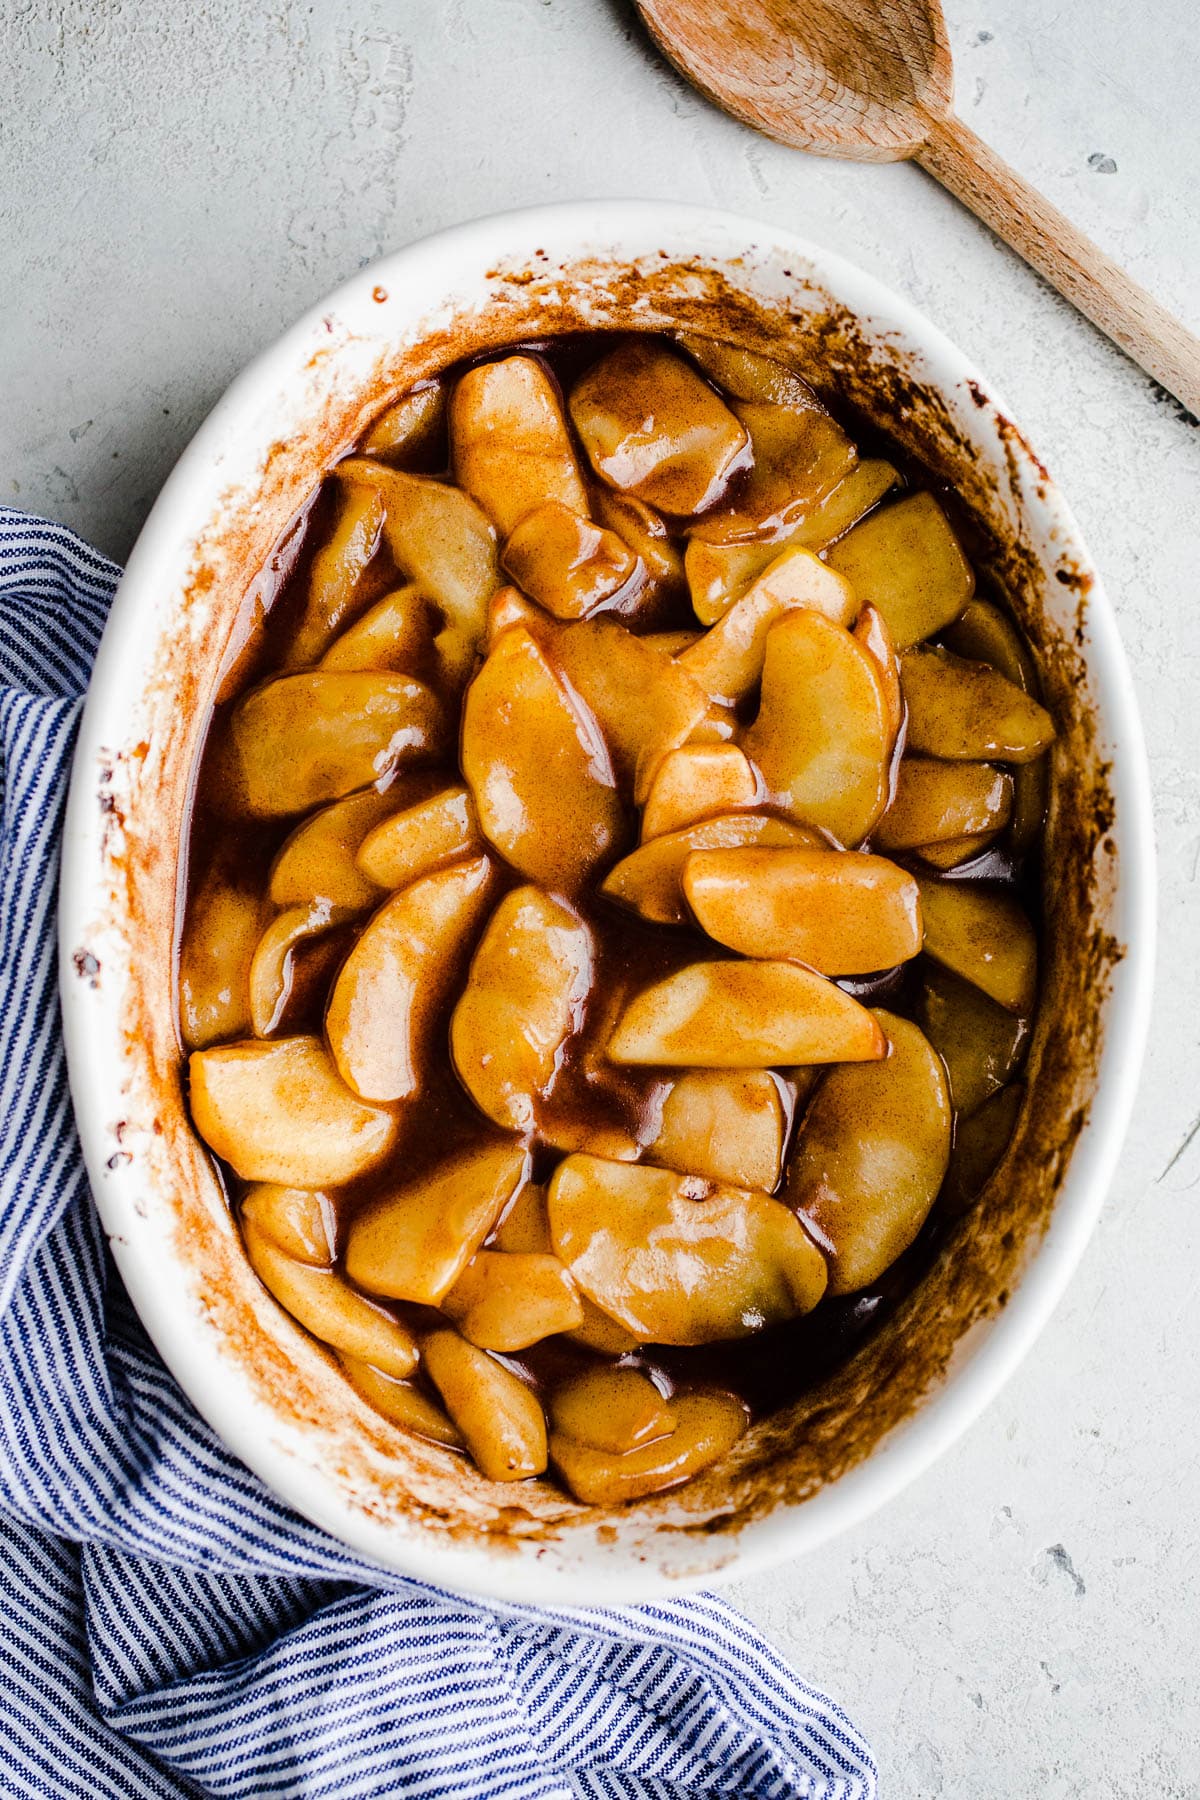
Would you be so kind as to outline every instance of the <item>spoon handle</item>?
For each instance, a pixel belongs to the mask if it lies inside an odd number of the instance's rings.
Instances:
[[[1194,415],[1200,417],[1200,341],[957,118],[951,115],[934,123],[928,142],[916,154],[916,160]]]

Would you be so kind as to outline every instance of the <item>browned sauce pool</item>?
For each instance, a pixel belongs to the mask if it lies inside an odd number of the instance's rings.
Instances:
[[[808,1175],[798,1175],[807,1122],[823,1104],[829,1117],[811,1130],[828,1135],[838,1127],[825,1067],[854,1068],[857,1064],[818,1056],[811,1066],[767,1061],[785,1135],[782,1171],[771,1187],[805,1223],[811,1240],[843,1270],[842,1292],[826,1293],[812,1309],[755,1324],[747,1311],[740,1336],[666,1345],[642,1341],[626,1326],[610,1341],[606,1314],[513,1350],[488,1340],[488,1328],[474,1329],[476,1348],[522,1380],[548,1409],[570,1378],[596,1366],[644,1371],[668,1403],[682,1394],[732,1393],[755,1415],[776,1408],[820,1378],[883,1320],[898,1297],[920,1281],[948,1221],[972,1203],[1006,1146],[1019,1106],[1021,1062],[1036,1002],[1032,970],[1035,956],[1048,721],[1035,704],[1036,676],[996,581],[979,561],[981,540],[954,494],[936,486],[856,417],[833,419],[801,392],[803,383],[759,359],[720,360],[720,352],[689,345],[691,354],[705,359],[704,374],[667,339],[637,339],[635,353],[650,363],[631,367],[624,388],[619,358],[633,340],[598,335],[510,347],[467,368],[523,362],[556,398],[570,395],[576,422],[564,406],[558,420],[559,462],[542,484],[551,496],[580,491],[593,522],[619,541],[599,546],[580,538],[576,557],[545,550],[563,518],[536,513],[541,465],[520,432],[530,425],[494,401],[488,437],[464,406],[448,408],[462,439],[452,447],[446,406],[466,369],[453,369],[382,419],[360,448],[357,479],[327,479],[249,596],[238,651],[227,670],[199,768],[188,837],[186,898],[180,930],[180,1002],[184,1044],[194,1052],[193,1083],[208,1054],[224,1044],[275,1043],[306,1037],[324,1043],[328,1018],[338,1069],[351,1068],[367,1110],[393,1120],[387,1144],[368,1166],[311,1185],[275,1171],[256,1098],[236,1097],[231,1115],[203,1134],[240,1147],[218,1160],[232,1207],[238,1212],[248,1191],[268,1180],[310,1195],[318,1193],[332,1258],[328,1268],[319,1250],[299,1259],[300,1275],[319,1296],[345,1292],[345,1246],[356,1226],[459,1159],[507,1140],[465,1086],[450,1053],[451,1018],[463,997],[471,957],[501,902],[533,879],[529,866],[506,855],[507,814],[497,802],[498,827],[484,828],[421,863],[417,878],[484,858],[480,903],[467,917],[443,968],[443,990],[420,1023],[420,1059],[405,1092],[378,1087],[379,1046],[365,1042],[370,982],[364,978],[341,1009],[330,1000],[357,944],[402,884],[367,879],[352,904],[326,903],[273,959],[254,952],[283,914],[308,904],[298,892],[272,898],[285,847],[309,816],[364,788],[345,749],[354,727],[335,720],[319,743],[312,735],[308,693],[270,718],[257,739],[247,726],[247,697],[324,663],[356,675],[380,668],[420,686],[422,696],[394,704],[429,710],[408,732],[414,741],[385,768],[373,787],[382,797],[359,841],[394,814],[466,783],[478,808],[485,778],[471,759],[493,754],[486,726],[462,728],[463,691],[480,696],[479,665],[505,635],[532,642],[575,708],[599,734],[603,796],[583,852],[573,843],[571,865],[555,863],[534,884],[574,914],[587,945],[585,991],[572,1004],[571,1027],[552,1054],[552,1079],[533,1096],[533,1127],[520,1133],[530,1152],[516,1191],[478,1244],[529,1258],[554,1254],[543,1225],[517,1240],[512,1222],[516,1206],[545,1208],[529,1191],[547,1184],[566,1155],[613,1154],[627,1164],[654,1163],[664,1103],[682,1072],[680,1062],[617,1064],[606,1054],[626,1006],[645,991],[699,964],[728,965],[737,951],[762,960],[763,949],[724,944],[702,930],[681,898],[675,924],[640,916],[637,888],[614,897],[599,888],[637,849],[668,739],[653,739],[654,758],[634,766],[625,755],[625,739],[639,734],[638,709],[654,712],[658,687],[618,700],[620,716],[609,730],[605,681],[622,683],[622,663],[612,660],[615,630],[649,641],[676,667],[700,669],[694,646],[664,636],[715,628],[766,573],[772,559],[760,557],[757,571],[730,578],[709,619],[700,620],[692,602],[705,571],[693,539],[725,538],[738,546],[771,544],[773,556],[795,548],[800,579],[822,579],[812,560],[840,572],[860,601],[869,589],[882,616],[884,651],[903,690],[905,714],[887,741],[883,812],[850,839],[843,857],[865,850],[920,881],[926,933],[934,903],[946,913],[937,925],[939,956],[922,949],[893,966],[841,975],[823,968],[845,995],[920,1027],[951,1073],[944,1156],[925,1200],[913,1197],[936,1159],[936,1123],[871,1095],[863,1129],[868,1159],[850,1172],[835,1140],[833,1173],[816,1169],[810,1145]],[[714,696],[705,719],[673,740],[678,750],[727,746],[748,753],[757,783],[755,794],[697,808],[691,821],[751,813],[824,850],[838,841],[827,819],[847,817],[845,789],[827,805],[807,764],[790,790],[762,773],[790,767],[787,733],[760,720],[763,656],[773,654],[768,636],[752,655],[729,689]],[[386,470],[496,493],[495,540],[507,572],[462,576],[474,551],[464,539],[451,572],[458,613],[434,592],[446,577],[427,539],[445,544],[440,525],[391,529]],[[403,1355],[391,1370],[393,1409],[357,1379],[355,1386],[390,1415],[422,1428],[395,1384],[449,1414],[488,1473],[507,1478],[538,1472],[537,1456],[522,1462],[522,1420],[513,1423],[507,1468],[488,1467],[461,1401],[462,1367],[435,1381],[415,1349],[413,1367],[405,1372]],[[664,386],[662,406],[642,420],[652,449],[647,460],[629,434],[610,453],[601,441],[635,384],[687,371],[681,396]],[[901,1202],[872,1186],[884,1166],[903,1167],[912,1226],[897,1225],[886,1266],[857,1240],[870,1235],[868,1216],[886,1218]],[[444,1335],[448,1319],[436,1308],[374,1289],[375,1306],[424,1350],[433,1331]],[[915,534],[910,549],[854,536],[859,527],[920,494],[938,500],[932,526],[927,501],[909,511]],[[851,479],[860,483],[860,498],[825,541],[817,527],[823,511]],[[463,582],[493,586],[474,641],[462,628]],[[275,1282],[265,1262],[259,1270],[284,1304],[321,1337],[320,1312]],[[703,1466],[703,1459],[646,1478],[614,1492],[616,1498],[667,1486]],[[990,708],[1015,735],[1006,756],[1003,741],[983,755]],[[567,805],[572,790],[552,771],[534,802]],[[352,656],[345,647],[367,617],[381,620],[374,642]],[[967,890],[994,910],[963,925],[955,909]],[[271,1193],[259,1202],[268,1239],[276,1209],[307,1206]],[[350,1377],[372,1360],[339,1338],[331,1333]],[[1011,695],[977,675],[964,676],[958,657],[1009,679]],[[628,1439],[627,1452],[645,1457],[656,1438],[650,1426]],[[981,706],[961,700],[955,681],[983,679]],[[382,506],[368,504],[372,464],[384,471]],[[582,1475],[570,1483],[581,1498],[608,1497],[603,1470],[595,1495]],[[809,603],[789,593],[768,630]],[[703,767],[730,771],[744,759],[724,749]],[[864,614],[820,627],[846,636],[853,622],[858,646]],[[676,1172],[706,1176],[694,1197],[703,1199],[718,1176],[684,1167],[676,1154]],[[870,1160],[871,1146],[900,1144],[900,1161]],[[766,957],[766,967],[788,960],[809,966],[793,945]],[[760,858],[788,857],[791,843],[778,836]],[[1024,966],[1013,971],[1012,921],[1024,949]],[[616,373],[606,386],[595,374],[615,353]],[[908,642],[902,662],[895,657],[893,621]],[[719,1260],[686,1281],[719,1280]],[[509,720],[496,762],[514,754]],[[713,397],[709,419],[694,394],[697,384]],[[453,1320],[468,1338],[472,1319],[460,1308]],[[867,653],[857,647],[849,658],[855,679]],[[500,586],[520,571],[528,593]],[[551,1462],[561,1476],[566,1463],[551,1440]],[[320,797],[289,805],[291,789]],[[713,1455],[725,1444],[724,1425],[712,1436]],[[532,483],[534,505],[526,507],[521,482]],[[537,782],[536,767],[518,772],[521,780]],[[482,1365],[465,1363],[468,1386]],[[358,541],[348,511],[359,506]],[[845,755],[839,765],[862,783]],[[911,752],[915,717],[920,755]],[[275,1096],[286,1121],[289,1100]],[[408,596],[389,612],[389,596]],[[659,453],[668,438],[675,459]],[[561,1446],[564,1426],[551,1417]],[[482,1050],[483,1082],[491,1052]],[[800,1306],[794,1281],[789,1306]],[[543,608],[526,596],[536,587]],[[311,901],[321,902],[318,875]],[[709,1015],[718,1040],[720,1017]],[[758,1068],[746,1060],[735,1074]],[[282,1238],[270,1252],[278,1262]],[[512,1031],[509,1017],[496,1030]]]

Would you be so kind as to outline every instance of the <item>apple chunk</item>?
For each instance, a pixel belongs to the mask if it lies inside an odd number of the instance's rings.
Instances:
[[[482,1475],[496,1482],[518,1481],[542,1473],[548,1464],[545,1416],[535,1394],[510,1369],[448,1329],[435,1332],[423,1343],[424,1365]]]
[[[829,1293],[850,1294],[878,1279],[915,1238],[937,1197],[950,1157],[952,1113],[945,1073],[941,1060],[915,1024],[881,1010],[875,1016],[889,1039],[890,1055],[874,1065],[832,1069],[824,1077],[806,1113],[797,1148],[792,1155],[785,1198],[807,1221],[830,1254]]]
[[[337,492],[335,517],[331,533],[313,556],[303,614],[289,647],[287,665],[297,667],[316,662],[353,607],[359,581],[374,556],[380,540],[384,514],[383,500],[377,492],[364,489]]]
[[[683,1072],[664,1101],[660,1131],[647,1153],[651,1161],[677,1172],[770,1192],[779,1182],[787,1122],[778,1081],[769,1070],[694,1070]]]
[[[221,859],[208,865],[188,908],[179,954],[179,987],[183,1036],[187,1049],[198,1049],[219,1040],[250,1034],[249,969],[261,934],[264,911],[258,888],[229,865],[233,859]]]
[[[902,498],[871,514],[828,551],[828,563],[848,579],[862,602],[872,604],[883,614],[898,649],[904,651],[946,627],[962,613],[974,590],[973,572],[942,509],[931,494],[924,492]]]
[[[1029,1021],[1003,1009],[978,988],[936,964],[927,968],[918,1007],[919,1018],[925,1033],[946,1064],[952,1102],[960,1118],[975,1111],[1011,1078],[1021,1059],[1029,1033]]]
[[[326,1015],[326,1034],[342,1079],[361,1097],[378,1101],[409,1099],[421,1089],[434,1028],[460,974],[491,897],[492,868],[488,858],[480,857],[425,876],[395,895],[374,914],[343,965],[331,994]]]
[[[412,390],[395,401],[378,416],[362,441],[363,454],[401,467],[408,467],[423,460],[433,452],[444,426],[446,408],[444,387],[437,381],[430,381]]]
[[[827,1285],[824,1258],[793,1212],[763,1193],[709,1182],[670,1171],[573,1154],[557,1167],[548,1189],[549,1220],[556,1252],[593,1303],[643,1341],[679,1345],[696,1345],[737,1338],[813,1309]]]
[[[862,841],[886,806],[892,735],[881,678],[873,658],[848,631],[814,611],[803,609],[783,615],[767,633],[759,717],[744,738],[745,753],[756,763],[771,794],[797,821],[826,831],[848,848]]]
[[[529,1177],[529,1156],[520,1145],[493,1139],[466,1151],[460,1151],[400,1189],[372,1203],[353,1219],[346,1242],[345,1266],[348,1277],[367,1292],[433,1306],[439,1305],[494,1227],[517,1188]]]
[[[621,1455],[672,1434],[676,1423],[667,1405],[650,1379],[634,1368],[593,1367],[571,1377],[554,1389],[549,1410],[555,1432],[613,1455]]]
[[[445,745],[445,721],[440,703],[427,685],[396,673],[319,671],[280,676],[245,695],[232,709],[222,755],[226,805],[239,814],[268,819],[297,813],[390,778],[399,767],[430,760]]]
[[[192,1117],[203,1139],[243,1180],[275,1182],[314,1189],[346,1183],[379,1161],[394,1144],[398,1124],[390,1110],[364,1104],[344,1085],[323,1045],[314,1037],[299,1037],[273,1041],[253,1041],[197,1051],[188,1059]]]
[[[420,676],[432,660],[436,623],[435,611],[415,586],[408,584],[386,595],[336,637],[319,661],[322,669],[346,671],[389,671]]]
[[[303,1327],[328,1347],[362,1359],[391,1376],[404,1377],[411,1373],[417,1362],[417,1347],[411,1333],[386,1311],[357,1292],[331,1268],[321,1268],[290,1258],[248,1218],[243,1218],[242,1228],[247,1257],[256,1274],[283,1308]]]
[[[617,1455],[555,1430],[550,1439],[549,1454],[555,1470],[576,1499],[588,1505],[614,1506],[677,1487],[727,1455],[745,1431],[750,1418],[745,1403],[731,1394],[718,1391],[690,1391],[673,1398],[669,1409],[673,1428],[670,1434]]]
[[[1007,1010],[1028,1018],[1036,999],[1037,947],[1035,931],[1022,905],[1011,893],[972,881],[919,880],[925,929],[924,951],[935,960],[977,987]]]
[[[679,662],[718,704],[737,706],[751,694],[761,678],[768,632],[776,620],[794,608],[812,609],[842,627],[853,623],[859,605],[849,584],[805,548],[789,548],[777,557],[709,631],[680,655]]]
[[[525,515],[506,542],[502,557],[503,568],[525,592],[558,619],[578,621],[612,600],[639,575],[639,559],[618,535],[556,501],[548,501]]]
[[[450,405],[450,434],[455,478],[491,518],[502,535],[507,537],[531,510],[553,500],[577,513],[587,513],[586,493],[553,380],[540,362],[531,356],[518,354],[476,366],[464,373],[455,386]]]
[[[969,661],[937,648],[911,651],[902,658],[901,678],[908,715],[907,747],[915,752],[949,760],[982,761],[991,758],[1014,763],[1027,763],[1039,757],[1055,738],[1053,720],[1041,705],[986,663]]]
[[[905,756],[900,763],[894,796],[879,823],[874,837],[881,848],[898,850],[935,845],[999,832],[1012,814],[1012,777],[986,763],[945,763],[930,758]]]
[[[539,1104],[550,1090],[567,1039],[579,1026],[592,977],[592,944],[590,931],[572,908],[529,885],[507,894],[496,910],[473,958],[467,982],[450,1022],[450,1049],[458,1075],[480,1109],[497,1123],[527,1135],[537,1127]]]
[[[248,1189],[241,1203],[240,1217],[271,1240],[281,1251],[295,1260],[320,1267],[330,1267],[334,1260],[336,1215],[331,1198],[323,1192],[270,1183],[257,1183]]]
[[[347,924],[354,916],[352,911],[333,907],[324,899],[304,905],[288,908],[277,914],[264,931],[256,948],[249,975],[251,1017],[255,1035],[266,1039],[276,1033],[285,1019],[293,989],[296,956],[303,946]]]
[[[868,605],[863,607],[854,628],[854,636],[871,657],[879,672],[887,716],[890,741],[894,744],[904,720],[904,704],[899,660],[886,621],[876,608]]]
[[[361,840],[356,864],[363,877],[383,889],[404,887],[446,862],[480,851],[482,843],[470,795],[462,785],[440,786],[399,811],[395,807]]]
[[[656,923],[683,925],[690,920],[682,886],[683,871],[689,854],[700,849],[722,849],[754,844],[769,846],[812,846],[821,842],[816,834],[790,822],[760,813],[738,813],[706,819],[651,839],[614,866],[600,888],[606,897]]]
[[[570,1331],[582,1325],[583,1313],[575,1283],[555,1255],[512,1254],[480,1250],[442,1301],[442,1308],[463,1336],[480,1348],[513,1354],[556,1334]]]
[[[657,768],[642,816],[642,842],[676,831],[706,817],[725,814],[754,805],[760,797],[759,779],[742,750],[732,743],[690,743],[667,753]]]
[[[641,561],[647,582],[636,607],[639,617],[647,610],[659,611],[658,602],[668,603],[685,590],[684,558],[676,546],[664,520],[654,509],[627,495],[618,494],[603,483],[594,483],[591,495],[591,512],[600,524],[618,535]]]
[[[702,511],[720,496],[732,472],[746,460],[748,434],[718,394],[681,358],[653,343],[631,339],[604,357],[580,378],[569,397],[569,412],[595,471],[613,486],[671,514],[690,514]]]
[[[343,1353],[339,1353],[339,1361],[347,1380],[359,1395],[374,1411],[401,1429],[436,1443],[460,1449],[465,1447],[463,1438],[446,1413],[411,1382],[390,1376],[366,1362]]]
[[[913,958],[921,947],[922,934],[918,885],[910,874],[880,856],[819,849],[745,849],[692,851],[684,864],[683,889],[694,916],[708,936],[745,956],[795,960],[828,975],[848,976],[887,969]]]
[[[886,1054],[886,1040],[869,1012],[850,996],[818,974],[788,961],[711,961],[692,965],[642,991],[625,1009],[609,1042],[607,1056],[617,1064],[737,1069],[876,1059]]]
[[[582,886],[600,863],[614,853],[626,829],[608,753],[590,714],[571,697],[548,663],[541,647],[523,626],[514,625],[501,634],[466,694],[462,728],[461,764],[485,838],[521,873],[545,887],[569,892]]]
[[[288,836],[273,865],[269,885],[270,900],[278,907],[305,905],[324,900],[332,906],[355,909],[371,905],[380,897],[381,885],[369,878],[356,862],[356,853],[367,835],[396,809],[398,788],[394,785],[382,794],[372,788],[350,795],[311,814]]]

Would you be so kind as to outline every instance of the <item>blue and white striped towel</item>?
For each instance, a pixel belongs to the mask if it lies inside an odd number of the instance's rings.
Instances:
[[[0,1795],[163,1800],[183,1796],[486,1796],[490,1800],[682,1800],[692,1795],[869,1800],[877,1780],[870,1750],[837,1706],[801,1682],[735,1612],[709,1596],[625,1609],[550,1612],[474,1604],[369,1566],[285,1508],[214,1437],[158,1361],[115,1275],[89,1193],[72,1117],[59,1025],[53,924],[58,840],[68,761],[81,698],[119,571],[62,528],[0,507],[0,1094]]]

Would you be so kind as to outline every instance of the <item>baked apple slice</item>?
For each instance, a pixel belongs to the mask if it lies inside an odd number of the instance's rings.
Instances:
[[[682,1073],[673,1085],[663,1105],[660,1129],[647,1154],[650,1161],[675,1171],[741,1187],[772,1191],[780,1179],[787,1120],[778,1079],[767,1069],[725,1070],[695,1069]]]
[[[422,1345],[425,1370],[439,1391],[449,1414],[483,1476],[495,1482],[511,1482],[542,1474],[547,1466],[547,1440],[544,1414],[535,1394],[511,1370],[449,1329],[433,1332]]]
[[[642,813],[642,842],[672,833],[702,819],[754,806],[761,797],[760,781],[742,750],[733,743],[689,743],[667,753],[658,766]]]
[[[945,969],[932,964],[926,970],[917,1011],[922,1028],[946,1065],[952,1102],[960,1121],[976,1111],[992,1094],[1008,1082],[1021,1061],[1029,1034],[1029,1021],[999,1006],[977,987]]]
[[[335,1255],[336,1213],[332,1198],[327,1193],[271,1183],[257,1183],[248,1188],[240,1207],[241,1220],[249,1222],[292,1259],[319,1267],[331,1267]]]
[[[699,513],[720,497],[732,473],[747,461],[748,433],[714,389],[688,363],[659,345],[635,337],[605,356],[578,380],[569,398],[570,414],[590,462],[598,474],[613,487],[669,514]]]
[[[557,502],[579,514],[587,514],[587,496],[553,379],[538,359],[520,354],[481,364],[465,372],[456,383],[450,405],[450,435],[455,478],[495,524],[502,536],[508,537],[527,514],[547,501]]]
[[[555,1388],[550,1401],[550,1419],[555,1432],[617,1457],[671,1435],[676,1422],[665,1401],[648,1376],[633,1368],[593,1367],[567,1379]]]
[[[812,609],[840,626],[850,626],[858,611],[858,603],[850,585],[805,548],[786,548],[707,633],[679,656],[679,662],[718,704],[736,707],[752,693],[762,677],[766,640],[771,626],[786,613],[797,608]]]
[[[446,722],[439,699],[424,683],[396,673],[320,670],[277,677],[245,695],[232,709],[222,750],[223,799],[232,812],[255,818],[278,818],[308,810],[358,789],[386,782],[401,768],[432,760],[446,745]]]
[[[607,1055],[618,1064],[695,1068],[739,1069],[878,1059],[886,1054],[886,1039],[870,1013],[844,991],[809,969],[785,961],[711,961],[693,964],[642,991],[626,1007],[608,1044]]]
[[[280,911],[262,933],[251,963],[249,978],[251,1019],[255,1036],[268,1038],[278,1031],[284,1019],[292,992],[296,953],[307,943],[326,935],[351,921],[355,915],[351,910],[332,907],[326,900],[320,900]]]
[[[483,846],[471,797],[466,788],[456,784],[436,787],[409,806],[392,806],[389,814],[364,836],[357,852],[356,865],[363,878],[372,885],[372,891],[405,887],[445,863],[480,852]]]
[[[403,1378],[412,1372],[418,1361],[417,1345],[411,1333],[389,1313],[357,1292],[331,1268],[321,1268],[291,1258],[245,1216],[242,1223],[243,1240],[250,1265],[276,1300],[301,1326],[329,1348],[360,1358],[389,1375]]]
[[[384,596],[335,638],[320,659],[320,668],[344,671],[388,671],[419,676],[426,675],[431,665],[438,619],[432,606],[414,585],[408,584]]]
[[[785,1198],[807,1221],[829,1255],[829,1293],[851,1294],[876,1281],[916,1237],[938,1195],[950,1156],[952,1113],[944,1066],[920,1030],[909,1021],[881,1010],[875,1016],[891,1047],[885,1059],[870,1065],[839,1067],[826,1073],[809,1104],[789,1168]]]
[[[362,1098],[379,1101],[411,1099],[422,1087],[433,1031],[462,972],[491,899],[494,873],[488,857],[480,857],[428,874],[396,894],[373,915],[341,969],[330,995],[325,1023],[330,1048],[342,1078]]]
[[[1055,738],[1054,725],[1048,712],[1033,698],[986,663],[965,660],[944,649],[928,648],[908,652],[901,660],[901,676],[908,717],[907,748],[914,753],[958,761],[1000,760],[1011,763],[1027,763],[1041,756]]]
[[[682,887],[683,871],[690,853],[704,849],[723,849],[749,845],[788,847],[814,846],[822,843],[816,832],[764,813],[737,813],[707,819],[651,839],[614,866],[603,882],[600,890],[606,897],[656,923],[684,925],[690,917]]]
[[[562,1263],[554,1255],[510,1254],[481,1249],[442,1301],[442,1309],[468,1341],[483,1349],[513,1354],[556,1334],[570,1331],[582,1325],[583,1315],[577,1288]]]
[[[556,1431],[551,1436],[549,1449],[552,1465],[575,1498],[588,1505],[614,1506],[677,1487],[726,1456],[746,1430],[750,1418],[746,1404],[731,1394],[719,1391],[692,1391],[677,1395],[669,1405],[673,1428],[671,1434],[641,1445],[620,1456]]]
[[[743,741],[746,752],[759,769],[771,795],[798,822],[824,830],[848,848],[865,839],[887,804],[891,747],[890,718],[876,661],[849,632],[815,611],[801,608],[778,619],[767,632],[759,714]]]
[[[639,560],[620,536],[552,499],[526,514],[506,541],[502,557],[503,568],[523,590],[555,617],[567,621],[579,620],[611,602],[642,575]]]
[[[313,556],[302,616],[287,652],[287,667],[301,667],[316,662],[354,608],[358,585],[380,543],[384,516],[383,500],[379,493],[364,489],[337,492],[335,516],[330,535]]]
[[[527,1135],[537,1127],[539,1107],[553,1083],[567,1039],[578,1029],[591,984],[592,934],[573,908],[528,885],[509,893],[499,904],[476,951],[465,986],[451,1019],[450,1046],[456,1072],[479,1108],[498,1124]]]
[[[794,1214],[764,1193],[704,1181],[668,1170],[571,1155],[558,1166],[548,1188],[548,1212],[556,1253],[594,1304],[643,1341],[677,1345],[697,1345],[737,1338],[812,1309],[826,1288],[825,1258]]]
[[[369,1293],[436,1307],[457,1281],[530,1171],[528,1152],[515,1143],[491,1139],[472,1148],[461,1150],[397,1190],[370,1203],[351,1223],[345,1250],[345,1269],[350,1279]]]
[[[243,1180],[273,1182],[316,1189],[347,1183],[379,1161],[394,1146],[398,1121],[391,1110],[364,1104],[342,1081],[323,1044],[317,1038],[303,1036],[272,1041],[256,1040],[195,1051],[188,1061],[192,1117],[202,1138]]]
[[[868,605],[862,608],[852,633],[871,657],[879,673],[888,721],[890,740],[894,746],[904,719],[904,703],[899,660],[884,616],[873,606]]]
[[[183,1036],[187,1049],[199,1049],[217,1041],[251,1033],[249,969],[263,929],[264,907],[258,887],[232,866],[233,858],[219,857],[208,864],[188,908],[180,947],[178,975]]]
[[[435,1443],[460,1449],[465,1447],[463,1438],[446,1413],[425,1395],[414,1383],[388,1375],[358,1358],[340,1352],[339,1362],[349,1383],[367,1404],[390,1423],[406,1431]]]
[[[828,550],[827,560],[850,581],[861,602],[874,605],[886,620],[897,648],[903,651],[942,630],[961,614],[973,592],[974,574],[942,509],[931,493],[923,492],[902,498],[872,513]]]
[[[410,789],[404,781],[392,784],[383,794],[370,787],[311,813],[288,837],[273,864],[268,889],[271,902],[281,908],[307,905],[319,900],[351,911],[374,904],[380,897],[382,888],[357,866],[357,851],[369,833],[394,811]],[[421,786],[430,778],[421,776],[409,778]]]
[[[695,919],[710,937],[745,956],[769,959],[795,959],[827,975],[848,976],[885,970],[911,959],[921,948],[922,934],[918,884],[912,875],[883,857],[821,849],[750,848],[693,851],[686,859],[682,880],[684,893]]]
[[[928,846],[986,835],[994,836],[1006,825],[1012,810],[1012,779],[1007,773],[984,763],[951,763],[923,757],[904,756],[898,770],[895,793],[873,836],[882,849],[899,850]]]
[[[646,585],[638,600],[636,611],[638,616],[653,611],[654,616],[686,590],[684,561],[661,515],[643,502],[614,491],[602,483],[595,483],[590,494],[592,516],[602,525],[619,536],[641,561],[645,574]]]
[[[938,962],[977,987],[1010,1012],[1029,1018],[1032,1012],[1037,990],[1037,943],[1034,928],[1022,905],[1011,893],[973,881],[919,879],[925,933],[924,951]]]
[[[391,404],[375,421],[362,441],[363,454],[404,469],[422,465],[434,455],[445,424],[446,402],[445,388],[441,382],[434,380],[421,385]]]
[[[484,836],[521,873],[545,888],[574,892],[618,849],[627,828],[608,753],[592,716],[570,695],[549,664],[541,647],[524,627],[515,624],[500,635],[467,693],[463,712],[461,764]]]

